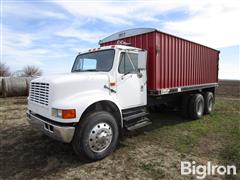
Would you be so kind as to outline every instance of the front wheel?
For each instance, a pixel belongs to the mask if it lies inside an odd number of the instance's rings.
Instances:
[[[87,160],[94,161],[102,159],[112,153],[115,149],[117,145],[119,136],[119,132],[118,125],[114,117],[109,112],[103,111],[99,111],[91,114],[87,116],[81,121],[80,121],[79,125],[76,129],[75,135],[73,140],[72,143],[73,148],[76,154],[82,159]]]

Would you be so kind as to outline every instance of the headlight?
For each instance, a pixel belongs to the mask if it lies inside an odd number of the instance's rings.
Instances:
[[[69,119],[76,118],[76,110],[74,109],[63,109],[65,110],[60,109],[52,108],[52,116],[65,119]]]

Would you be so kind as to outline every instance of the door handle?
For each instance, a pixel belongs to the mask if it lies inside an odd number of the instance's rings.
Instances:
[[[121,78],[121,80],[132,78],[132,74],[125,74],[127,75],[122,75]]]

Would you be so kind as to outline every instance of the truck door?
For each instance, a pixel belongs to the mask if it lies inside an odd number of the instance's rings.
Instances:
[[[117,97],[118,101],[124,110],[125,109],[146,105],[146,74],[146,69],[140,70],[139,71],[138,66],[139,60],[138,62],[139,55],[138,57],[138,52],[122,52],[121,51],[120,56],[117,79]]]

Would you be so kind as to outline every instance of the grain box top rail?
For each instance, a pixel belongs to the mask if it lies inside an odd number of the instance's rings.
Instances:
[[[101,44],[113,41],[118,40],[129,37],[135,36],[152,32],[157,32],[170,36],[190,42],[207,48],[217,51],[219,54],[220,52],[220,51],[210,47],[194,42],[180,37],[163,32],[158,30],[154,28],[135,28],[133,29],[129,29],[115,33],[99,41],[100,46]]]

